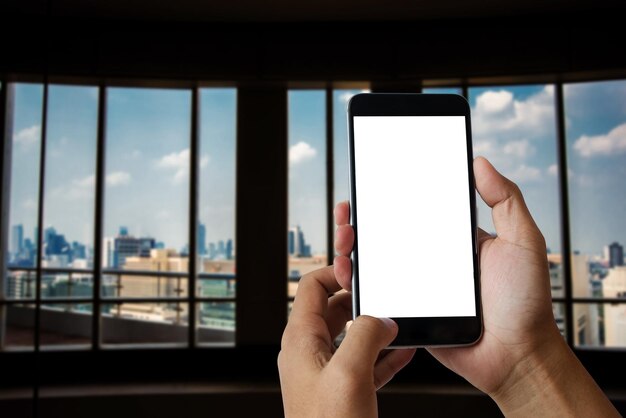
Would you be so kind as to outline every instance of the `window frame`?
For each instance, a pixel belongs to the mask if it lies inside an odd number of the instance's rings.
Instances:
[[[197,377],[207,377],[205,371],[197,370],[197,364],[210,352],[220,359],[219,363],[211,372],[211,379],[227,379],[253,376],[275,381],[275,356],[278,350],[277,342],[270,344],[260,340],[240,344],[237,339],[233,348],[200,346],[190,343],[188,347],[167,349],[146,346],[139,349],[118,348],[102,350],[99,343],[92,342],[91,349],[78,351],[60,350],[41,352],[37,346],[29,352],[0,351],[0,357],[10,361],[6,383],[32,385],[32,376],[48,376],[37,380],[38,384],[65,382],[78,383],[85,380],[124,381],[154,376],[165,379]],[[93,339],[97,339],[99,334],[99,305],[99,275],[103,274],[101,255],[102,219],[105,127],[103,123],[106,110],[106,99],[102,93],[108,87],[162,87],[192,89],[192,100],[198,101],[198,89],[204,87],[235,87],[239,96],[242,83],[232,82],[150,80],[140,79],[111,79],[31,76],[0,74],[0,138],[4,162],[8,157],[6,151],[8,82],[43,82],[47,84],[98,85],[99,92],[97,148],[96,187],[94,260]],[[581,74],[563,74],[540,76],[512,76],[437,80],[417,79],[407,84],[434,87],[461,87],[466,98],[469,87],[482,86],[541,84],[554,84],[555,92],[559,177],[562,254],[570,254],[569,229],[570,222],[568,194],[565,125],[563,98],[563,85],[567,83],[617,80],[626,79],[626,72],[613,71]],[[563,257],[566,296],[551,301],[565,304],[568,343],[574,352],[601,385],[623,386],[616,369],[622,368],[625,350],[600,347],[577,347],[572,344],[573,336],[571,320],[574,303],[626,303],[626,299],[574,298],[571,293],[571,270],[567,266],[569,257]],[[362,86],[363,82],[340,82],[328,81],[321,83],[304,83],[318,89],[321,84],[326,90],[326,117],[327,251],[330,262],[334,255],[333,243],[334,231],[334,180],[333,89]],[[416,360],[396,378],[400,381],[463,383],[463,379],[446,370],[422,350],[416,356]],[[3,210],[8,201],[5,184],[11,177],[6,175],[7,164],[3,164],[0,182],[3,186],[0,200]],[[88,370],[68,370],[63,366],[77,359],[87,360],[92,363]],[[199,141],[197,126],[199,116],[192,110],[192,146]],[[170,355],[174,360],[156,373],[153,369],[155,360]],[[8,229],[4,228],[8,220],[3,218],[3,232],[0,247],[3,251],[8,247]],[[279,84],[272,87],[282,90],[286,97],[287,88],[295,88],[299,83]],[[115,367],[129,362],[138,366],[136,370],[121,370]],[[239,306],[249,299],[238,292],[233,301]],[[246,187],[237,175],[236,185],[238,197]],[[196,229],[191,224],[197,221],[196,216],[190,216],[190,237],[195,238]],[[238,214],[237,219],[237,242],[251,232],[240,232]],[[1,303],[2,307],[26,302],[3,299]],[[190,181],[190,197],[199,190],[197,182]],[[238,164],[242,146],[239,129],[237,129]],[[189,342],[196,327],[189,321]],[[243,365],[235,371],[230,366],[236,361]],[[190,249],[197,244],[195,239],[189,240]],[[373,81],[368,83],[375,92],[377,84]],[[190,215],[198,210],[190,203]],[[5,271],[5,261],[2,257],[0,268]],[[238,102],[237,127],[240,123]],[[226,302],[230,300],[220,298],[215,301]],[[286,296],[288,286],[281,286],[284,291]],[[189,165],[198,169],[197,162]],[[287,269],[282,268],[285,280]],[[197,102],[191,107],[197,110]],[[237,330],[241,326],[237,318]],[[191,291],[187,299],[191,300]]]

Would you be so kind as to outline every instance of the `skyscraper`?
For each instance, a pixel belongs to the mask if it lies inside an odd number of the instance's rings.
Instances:
[[[103,239],[103,252],[102,257],[104,266],[112,268],[116,268],[118,266],[117,259],[115,252],[115,238],[108,237]]]
[[[609,268],[613,268],[617,266],[624,266],[624,253],[623,246],[616,242],[609,245]]]
[[[307,245],[302,231],[300,226],[296,226],[290,228],[288,232],[288,252],[290,256],[297,257],[311,257],[311,250],[310,245]]]
[[[203,223],[199,223],[198,228],[198,254],[201,255],[206,255],[207,253],[206,240],[206,227]]]
[[[135,256],[142,257],[150,257],[150,251],[156,247],[155,239],[147,237],[136,238],[128,234],[128,230],[122,226],[120,229],[120,235],[114,238],[104,238],[103,249],[103,259],[104,265],[113,268],[120,268],[124,266],[126,262],[126,258]]]
[[[231,260],[233,257],[233,241],[232,239],[228,239],[226,243],[226,252],[225,257],[227,260]]]
[[[24,245],[23,228],[23,224],[19,224],[12,227],[11,245],[10,252],[13,258],[17,258],[22,251]]]

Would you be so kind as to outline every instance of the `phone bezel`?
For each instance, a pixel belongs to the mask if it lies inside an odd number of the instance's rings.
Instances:
[[[359,294],[359,286],[357,197],[355,188],[354,131],[353,121],[355,116],[465,116],[468,178],[468,196],[470,203],[472,245],[474,272],[474,283],[476,316],[468,317],[435,317],[391,318],[399,325],[399,332],[389,348],[432,346],[463,346],[473,344],[479,340],[482,334],[482,314],[480,292],[480,275],[478,251],[475,186],[473,168],[473,157],[470,112],[469,104],[464,97],[453,94],[385,93],[361,93],[352,97],[348,104],[349,169],[350,182],[350,220],[354,231],[355,241],[351,257],[352,261],[352,282],[353,314],[354,318],[360,315]]]

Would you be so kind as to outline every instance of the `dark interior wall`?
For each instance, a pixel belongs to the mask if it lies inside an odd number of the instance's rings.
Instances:
[[[620,71],[626,68],[626,55],[622,53],[624,34],[622,27],[623,10],[603,11],[549,14],[499,18],[432,20],[405,22],[262,23],[169,22],[98,19],[81,19],[49,16],[7,15],[0,30],[3,47],[0,72],[29,74],[78,75],[92,77],[135,77],[185,80],[190,79],[239,81],[246,80],[395,80],[428,78],[469,77],[576,73],[591,71]]]

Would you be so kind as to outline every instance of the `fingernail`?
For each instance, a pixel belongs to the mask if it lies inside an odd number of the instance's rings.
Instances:
[[[392,329],[398,328],[397,327],[397,323],[390,318],[379,318],[384,324],[387,328]]]

